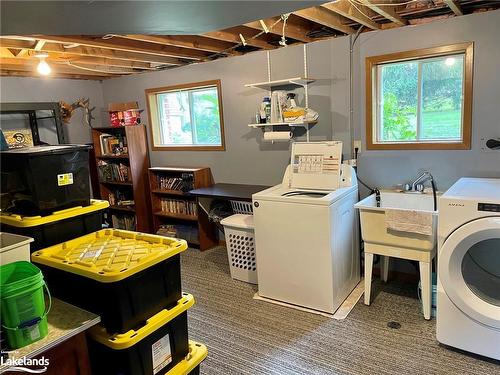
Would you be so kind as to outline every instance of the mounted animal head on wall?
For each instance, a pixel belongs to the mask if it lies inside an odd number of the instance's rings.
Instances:
[[[84,122],[87,126],[92,127],[91,122],[96,118],[92,114],[96,107],[90,107],[90,98],[81,98],[71,104],[61,101],[59,102],[63,123],[69,124],[74,111],[79,108],[82,108],[84,112],[83,119]]]

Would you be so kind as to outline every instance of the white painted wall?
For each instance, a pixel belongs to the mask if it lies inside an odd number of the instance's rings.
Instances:
[[[94,126],[101,126],[102,122],[103,96],[101,82],[97,81],[72,80],[68,79],[35,78],[13,77],[0,77],[0,102],[58,102],[62,100],[66,102],[71,103],[82,97],[90,98],[90,105],[96,107],[94,112],[96,119],[93,123]],[[83,122],[83,111],[80,109],[75,111],[69,125],[63,124],[68,143],[87,143],[91,142],[91,134],[90,130]]]

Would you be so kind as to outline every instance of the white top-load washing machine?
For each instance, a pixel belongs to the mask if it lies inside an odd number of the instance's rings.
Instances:
[[[437,309],[437,338],[440,343],[478,354],[500,360],[500,179],[461,178],[439,199],[438,242],[438,286]]]
[[[282,184],[275,186],[253,195],[255,233],[259,296],[329,313],[334,313],[354,288],[360,280],[359,267],[359,249],[357,224],[357,217],[354,206],[358,199],[357,179],[353,167],[341,164],[342,142],[330,141],[328,142],[292,143],[291,164],[287,167]]]

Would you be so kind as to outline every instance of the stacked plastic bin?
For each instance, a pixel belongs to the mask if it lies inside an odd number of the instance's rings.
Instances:
[[[1,152],[1,195],[2,211],[0,215],[1,231],[30,237],[35,240],[31,245],[31,251],[43,248],[91,233],[102,228],[104,210],[109,207],[108,201],[90,200],[88,145],[58,145],[56,146],[37,146]]]
[[[194,303],[193,295],[181,293],[180,253],[188,248],[186,241],[159,236],[113,229],[106,229],[32,253],[32,261],[38,264],[43,272],[54,296],[100,315],[102,323],[90,330],[89,350],[94,374],[150,375],[198,373],[200,363],[207,355],[206,347],[188,340],[187,311]]]
[[[47,315],[50,309],[50,303],[44,308],[43,276],[35,266],[29,263],[31,251],[75,238],[102,228],[102,215],[109,202],[90,200],[89,167],[89,145],[56,145],[54,146],[39,146],[16,149],[0,152],[1,172],[0,225],[2,244],[1,264],[2,328],[1,337],[7,337],[11,349],[19,348],[47,335]],[[4,244],[3,239],[17,237],[25,238],[23,248],[14,250]],[[1,350],[5,349],[4,341],[1,341]],[[51,300],[47,289],[47,301]],[[38,296],[31,299],[31,295]],[[19,260],[25,261],[12,263]]]

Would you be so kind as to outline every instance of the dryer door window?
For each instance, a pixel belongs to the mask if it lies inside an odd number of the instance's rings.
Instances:
[[[477,296],[486,302],[500,307],[500,238],[491,238],[479,242],[473,245],[465,254],[462,261],[462,274],[465,282],[471,291]]]
[[[439,251],[438,260],[438,275],[444,290],[452,302],[465,314],[478,322],[500,330],[500,217],[489,217],[475,220],[465,224],[454,231],[446,240]]]

